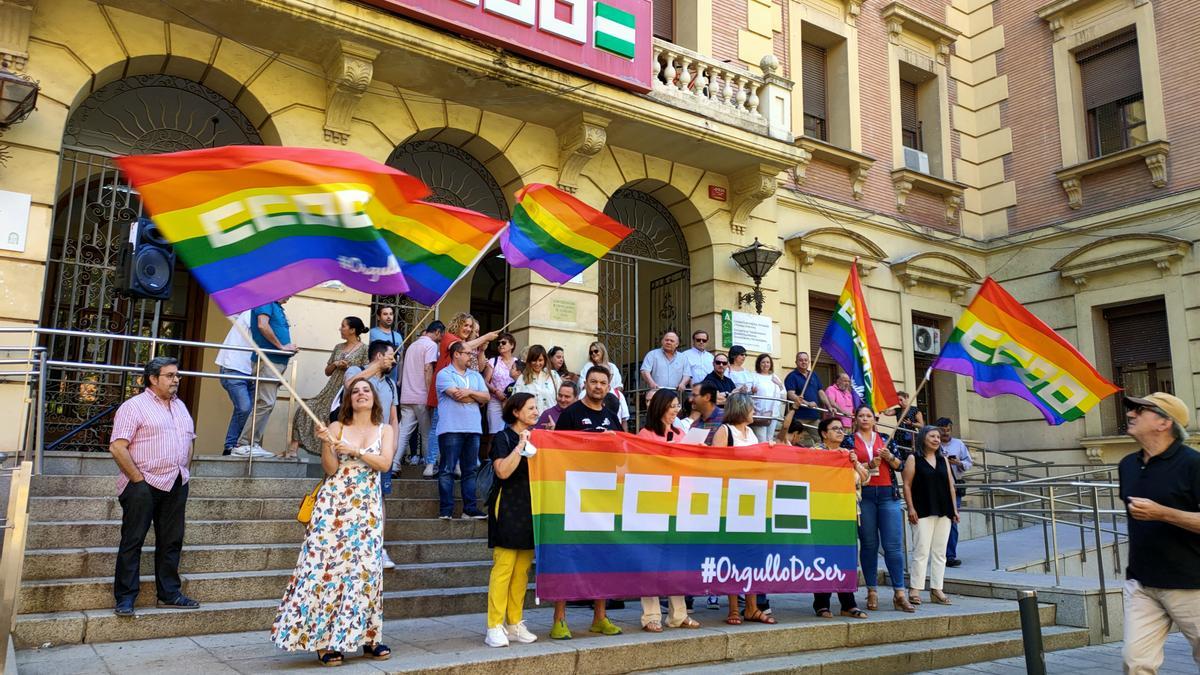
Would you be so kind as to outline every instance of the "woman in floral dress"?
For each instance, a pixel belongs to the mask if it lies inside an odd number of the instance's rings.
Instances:
[[[326,417],[336,395],[342,388],[346,371],[351,365],[365,368],[368,364],[367,345],[358,337],[368,332],[367,328],[359,317],[349,316],[344,318],[339,327],[339,333],[344,341],[333,348],[323,373],[329,378],[325,386],[315,397],[305,400],[309,407],[321,416]],[[303,410],[297,410],[293,420],[293,427],[291,445],[284,457],[295,457],[299,447],[303,446],[307,452],[318,454],[322,445],[312,420]]]
[[[389,658],[392,650],[379,642],[383,623],[383,521],[380,497],[379,472],[390,470],[395,441],[391,427],[382,424],[382,410],[370,381],[360,380],[352,385],[341,408],[340,418],[327,429],[318,429],[323,440],[322,463],[326,478],[317,496],[308,530],[294,573],[283,596],[272,630],[273,644],[289,651],[315,651],[322,665],[341,665],[344,652],[362,648],[364,657],[380,661]]]

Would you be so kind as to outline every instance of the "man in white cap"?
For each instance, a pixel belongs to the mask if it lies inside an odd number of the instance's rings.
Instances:
[[[1184,444],[1191,411],[1181,399],[1158,391],[1143,398],[1125,397],[1127,433],[1141,443],[1142,449],[1123,458],[1119,465],[1120,495],[1128,509],[1129,560],[1124,588],[1124,673],[1154,675],[1162,664],[1164,642],[1173,623],[1190,642],[1196,663],[1200,667],[1200,453]]]

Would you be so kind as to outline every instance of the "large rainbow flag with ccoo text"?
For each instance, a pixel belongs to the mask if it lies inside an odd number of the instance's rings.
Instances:
[[[846,452],[763,445],[738,448],[669,444],[621,433],[551,432],[534,430],[531,440],[539,452],[529,460],[535,538],[537,595],[544,600],[623,598],[659,595],[852,591],[857,587],[857,536],[854,479]]]
[[[1104,398],[1120,389],[1101,376],[1087,359],[1051,328],[1026,309],[989,276],[956,325],[932,368],[972,377],[975,392],[988,398],[1002,394],[1013,394],[1030,402],[1041,412],[1049,424],[1054,425],[1080,418]]]

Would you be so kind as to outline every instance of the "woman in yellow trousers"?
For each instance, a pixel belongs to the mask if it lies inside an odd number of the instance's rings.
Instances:
[[[534,544],[528,464],[528,458],[536,452],[528,441],[530,430],[536,423],[540,413],[533,393],[521,392],[508,397],[502,408],[502,419],[508,426],[493,436],[490,454],[496,479],[488,507],[488,544],[493,550],[493,565],[489,579],[486,645],[492,647],[507,647],[511,642],[530,643],[538,639],[527,628],[522,618],[529,572],[534,556]]]

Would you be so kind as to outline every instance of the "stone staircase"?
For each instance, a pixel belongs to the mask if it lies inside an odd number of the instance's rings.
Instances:
[[[212,671],[267,672],[312,665],[311,656],[276,653],[266,635],[299,551],[305,528],[293,519],[300,497],[315,485],[318,466],[279,461],[256,461],[253,477],[245,477],[245,460],[206,458],[195,461],[181,569],[185,592],[203,603],[195,612],[154,609],[152,533],[143,554],[142,587],[136,619],[113,616],[111,587],[121,509],[114,496],[114,466],[106,454],[48,457],[45,474],[34,479],[31,522],[15,636],[21,672],[63,672],[54,655],[71,653],[81,663],[93,657],[99,673],[114,653],[124,658],[146,651],[142,672],[153,672],[156,653],[166,669],[179,645],[201,650],[223,666]],[[515,672],[519,670],[596,673],[705,667],[723,672],[845,672],[870,668],[892,672],[914,672],[1021,654],[1019,619],[1014,602],[987,598],[956,598],[956,607],[923,606],[915,616],[891,611],[889,605],[866,621],[822,621],[812,616],[809,596],[778,596],[772,600],[780,625],[724,626],[724,612],[696,611],[705,628],[652,635],[637,631],[638,603],[611,614],[627,633],[612,639],[587,634],[583,610],[571,610],[576,639],[565,643],[547,640],[551,614],[546,606],[528,612],[530,627],[543,638],[538,643],[493,651],[482,646],[486,586],[490,563],[485,521],[437,520],[436,483],[407,468],[387,504],[386,546],[397,567],[385,573],[385,636],[397,654],[391,661],[369,664],[389,672]],[[1088,642],[1087,630],[1055,625],[1055,606],[1041,607],[1047,650],[1074,647]],[[255,660],[224,662],[238,654],[252,654]],[[218,648],[226,643],[247,646],[241,651]]]

